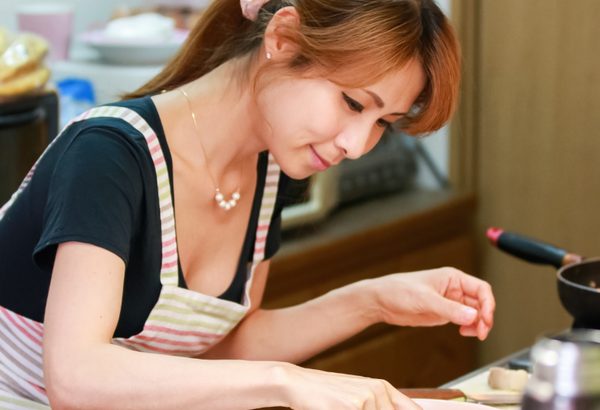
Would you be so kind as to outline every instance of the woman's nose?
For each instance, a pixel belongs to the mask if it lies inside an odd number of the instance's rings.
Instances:
[[[365,152],[368,141],[369,141],[370,133],[356,129],[348,129],[336,136],[335,144],[342,152],[345,158],[352,159],[357,159],[362,156]]]

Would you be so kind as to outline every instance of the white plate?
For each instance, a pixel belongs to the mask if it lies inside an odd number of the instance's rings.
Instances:
[[[414,399],[414,402],[420,406],[424,410],[497,410],[494,408],[486,405],[464,402],[460,402],[448,400],[420,399]]]
[[[80,39],[86,45],[98,51],[102,60],[109,63],[123,65],[158,65],[163,64],[171,58],[178,50],[187,37],[189,32],[185,30],[175,30],[174,34],[171,40],[167,41],[138,41],[134,42],[118,41],[110,39],[106,39],[102,30],[83,33]]]

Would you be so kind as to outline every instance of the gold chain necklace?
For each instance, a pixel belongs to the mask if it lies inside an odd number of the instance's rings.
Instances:
[[[196,121],[195,114],[192,108],[190,99],[185,91],[181,88],[177,88],[184,96],[187,101],[198,137],[204,155],[206,166],[207,171],[212,181],[215,188],[215,199],[219,206],[223,209],[227,211],[231,209],[236,206],[237,202],[241,199],[240,193],[240,189],[238,185],[237,190],[233,193],[231,199],[227,201],[224,199],[224,195],[220,191],[210,171],[208,164],[208,160],[205,149],[201,140]],[[243,163],[240,172],[240,181],[243,174]]]

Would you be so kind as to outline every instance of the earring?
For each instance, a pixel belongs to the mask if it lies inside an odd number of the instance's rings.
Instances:
[[[271,59],[271,54],[269,53],[266,54],[267,59]]]

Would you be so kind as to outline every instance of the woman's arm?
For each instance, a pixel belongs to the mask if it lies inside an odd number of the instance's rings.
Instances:
[[[296,363],[303,361],[359,332],[374,323],[385,322],[402,326],[429,326],[445,324],[451,322],[461,325],[460,333],[465,336],[478,336],[483,341],[492,327],[495,301],[488,283],[452,268],[444,268],[427,271],[390,275],[375,279],[361,281],[332,291],[318,298],[294,307],[274,310],[264,310],[258,309],[266,281],[268,266],[266,262],[255,271],[256,276],[251,293],[252,308],[248,315],[228,337],[204,354],[202,358],[235,358],[255,360],[278,360]]]
[[[256,269],[250,295],[252,306],[244,320],[221,342],[206,352],[200,357],[211,359],[221,359],[236,358],[248,360],[274,360],[298,363],[309,358],[333,345],[339,343],[378,321],[378,313],[370,307],[365,294],[360,291],[360,283],[337,289],[323,296],[300,305],[282,309],[266,310],[259,308],[267,278],[269,266],[269,261],[261,263]]]
[[[279,406],[316,410],[369,408],[387,410],[404,408],[417,409],[414,404],[383,381],[309,370],[283,363],[233,360],[201,360],[136,352],[109,344],[119,318],[125,266],[122,260],[107,250],[88,244],[70,242],[59,245],[55,262],[45,316],[43,347],[44,372],[47,391],[53,410],[70,409],[204,409],[217,410]]]
[[[45,317],[43,347],[44,375],[52,409],[73,408],[128,408],[184,409],[203,408],[218,409],[271,406],[277,404],[277,364],[234,361],[213,362],[135,352],[110,344],[119,316],[123,286],[124,264],[120,258],[110,252],[92,245],[72,242],[60,245],[57,252]]]

